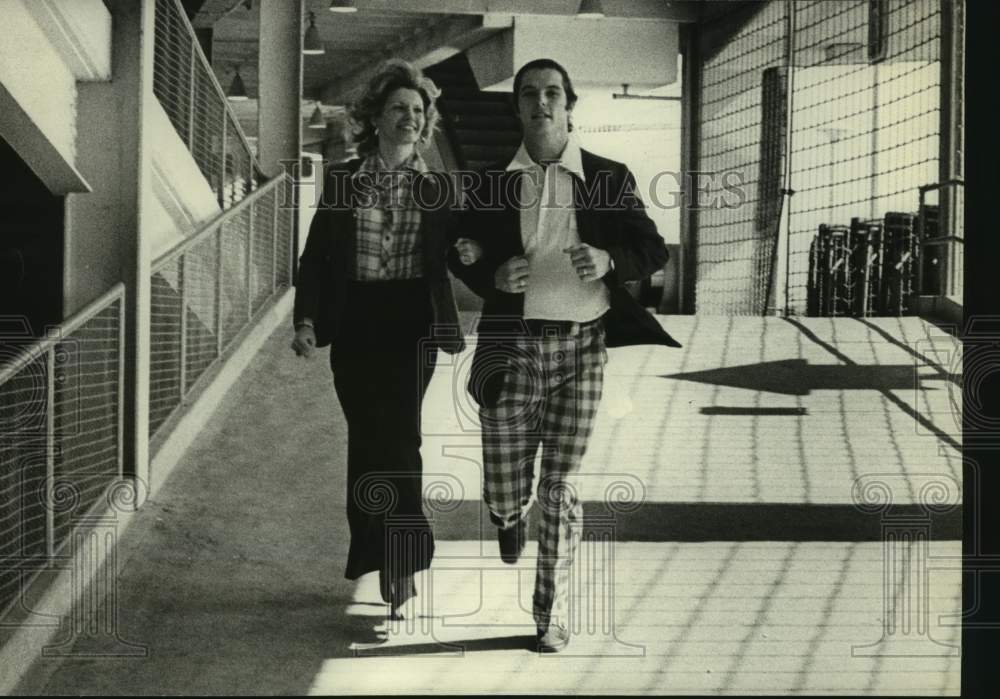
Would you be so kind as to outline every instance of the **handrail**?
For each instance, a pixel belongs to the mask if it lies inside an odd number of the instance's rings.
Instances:
[[[247,207],[251,206],[260,198],[269,193],[280,184],[290,182],[291,178],[286,172],[267,182],[242,199],[234,206],[225,210],[205,224],[200,231],[180,242],[168,251],[157,258],[151,265],[152,271],[158,271],[163,265],[197,245],[231,219],[243,213]]]
[[[295,209],[284,201],[295,181],[284,171],[218,214],[187,239],[181,241],[151,265],[151,340],[161,350],[150,360],[149,433],[156,450],[164,445],[160,438],[171,430],[171,422],[190,398],[205,387],[213,368],[227,361],[227,354],[256,322],[257,314],[278,298],[292,283]]]
[[[120,282],[65,321],[50,329],[45,337],[37,340],[30,346],[19,352],[9,364],[0,370],[0,385],[4,384],[33,361],[53,348],[66,337],[103,310],[114,301],[124,297],[125,289],[124,283]]]
[[[214,87],[235,127],[238,134],[252,162],[255,172],[259,173],[263,172],[234,111],[231,106],[224,90],[220,84],[213,68],[202,50],[201,45],[187,16],[181,0],[172,0],[176,10],[186,20],[182,23],[186,30],[192,43],[193,50],[201,62],[202,66],[207,72],[211,83]]]
[[[947,236],[943,236],[929,237],[922,240],[921,244],[926,246],[935,245],[942,245],[951,242],[964,244],[964,237],[949,235]]]
[[[965,179],[957,178],[950,179],[926,185],[922,185],[918,187],[918,190],[921,194],[926,192],[933,191],[949,186],[965,186]]]

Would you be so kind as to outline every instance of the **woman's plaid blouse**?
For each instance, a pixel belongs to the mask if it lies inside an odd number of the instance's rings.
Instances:
[[[354,211],[356,222],[356,256],[355,279],[361,281],[395,280],[419,278],[423,274],[421,254],[420,226],[421,213],[412,196],[412,187],[415,173],[427,172],[426,164],[416,151],[394,171],[388,169],[380,154],[376,152],[365,159],[354,176],[356,190],[360,195]]]

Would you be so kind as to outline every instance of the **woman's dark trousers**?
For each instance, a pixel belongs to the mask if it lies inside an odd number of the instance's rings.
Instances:
[[[379,569],[383,598],[401,603],[415,594],[412,577],[415,572],[429,568],[434,550],[433,534],[422,509],[422,474],[420,421],[422,400],[433,371],[437,351],[426,345],[433,319],[425,280],[351,282],[343,325],[330,350],[335,388],[348,424],[347,512],[351,538],[345,577],[352,579]]]

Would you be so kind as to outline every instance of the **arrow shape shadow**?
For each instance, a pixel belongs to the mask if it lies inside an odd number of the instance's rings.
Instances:
[[[659,375],[659,378],[688,381],[712,385],[797,396],[809,395],[813,390],[896,390],[917,388],[918,381],[943,380],[943,377],[918,377],[916,366],[912,364],[902,365],[810,365],[806,359],[793,359],[757,363],[732,367],[723,367],[700,371]],[[937,389],[922,387],[923,391]]]

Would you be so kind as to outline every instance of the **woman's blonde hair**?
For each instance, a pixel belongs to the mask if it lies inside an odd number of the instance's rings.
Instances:
[[[347,140],[357,143],[358,154],[363,158],[376,151],[378,146],[378,137],[372,120],[381,114],[391,93],[400,88],[415,90],[420,94],[424,107],[425,124],[420,134],[420,142],[424,143],[428,140],[439,122],[439,115],[435,106],[435,101],[440,94],[440,89],[418,69],[402,59],[390,59],[381,64],[367,86],[364,92],[348,109]]]

